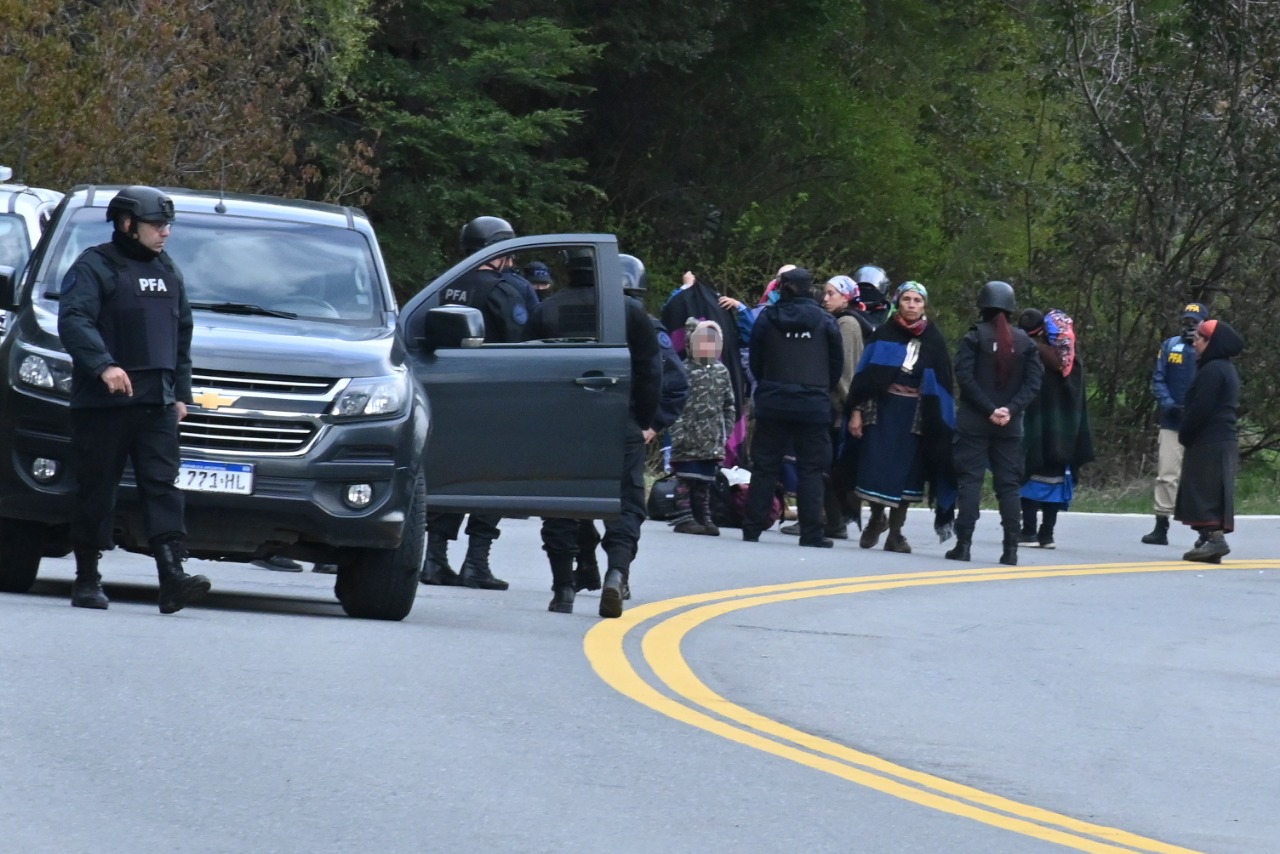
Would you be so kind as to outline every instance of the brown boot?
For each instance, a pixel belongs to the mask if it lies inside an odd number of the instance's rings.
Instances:
[[[859,540],[860,547],[864,549],[874,548],[878,543],[880,535],[886,531],[887,525],[885,518],[885,505],[875,504],[871,504],[870,517],[866,526],[863,530]]]
[[[907,504],[890,508],[888,521],[889,533],[886,539],[884,549],[888,551],[900,553],[911,553],[912,548],[902,533],[902,528],[905,522],[907,513]]]
[[[720,536],[720,530],[713,520],[710,505],[710,493],[711,485],[705,481],[691,482],[691,503],[693,513],[696,523],[702,526],[704,535],[711,536]]]

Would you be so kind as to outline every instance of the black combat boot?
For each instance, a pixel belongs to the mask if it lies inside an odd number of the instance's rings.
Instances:
[[[209,593],[211,586],[209,579],[202,575],[187,575],[183,569],[182,563],[186,556],[185,550],[179,540],[171,539],[153,544],[159,579],[159,609],[162,614],[172,614]]]
[[[889,512],[889,533],[885,541],[884,550],[900,553],[911,553],[912,549],[908,541],[902,533],[907,514],[907,506],[905,504],[891,508]]]
[[[425,585],[456,586],[460,584],[459,576],[449,565],[447,556],[449,541],[447,537],[428,531],[428,543],[420,580]]]
[[[1225,540],[1224,531],[1218,530],[1209,532],[1204,532],[1203,541],[1184,554],[1182,559],[1189,561],[1212,563],[1216,564],[1231,551]]]
[[[1003,548],[999,561],[1001,564],[1015,566],[1018,564],[1018,535],[1016,532],[1012,534],[1004,533]]]
[[[510,586],[506,581],[496,578],[492,573],[488,561],[492,540],[470,537],[468,549],[459,574],[459,583],[467,588],[504,591]]]
[[[623,612],[624,590],[627,586],[625,573],[619,567],[610,567],[606,573],[598,613],[601,618],[619,618]]]
[[[1140,539],[1144,544],[1168,545],[1169,517],[1166,515],[1156,515],[1155,520],[1155,528],[1149,533]]]
[[[101,555],[96,549],[88,550],[75,549],[76,577],[72,584],[71,601],[72,606],[91,609],[108,609],[109,601],[101,585],[101,577],[98,571],[98,561]]]
[[[572,614],[575,597],[575,579],[574,560],[571,555],[550,555],[549,559],[551,567],[553,597],[548,606],[549,612]]]
[[[957,541],[955,545],[945,553],[944,557],[947,559],[967,562],[971,560],[970,550],[971,546],[971,532],[956,531]]]

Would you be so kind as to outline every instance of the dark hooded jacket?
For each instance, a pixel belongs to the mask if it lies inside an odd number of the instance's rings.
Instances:
[[[830,394],[838,385],[843,369],[843,343],[835,319],[809,296],[789,295],[785,293],[778,302],[764,309],[755,323],[749,357],[749,369],[757,382],[753,402],[756,417],[811,423],[830,423],[833,419]]]
[[[1241,335],[1224,321],[1215,321],[1215,327],[1204,352],[1198,358],[1195,378],[1187,392],[1179,439],[1182,446],[1234,441],[1237,436],[1237,408],[1239,403],[1240,381],[1235,367],[1230,360],[1244,350],[1245,342]]]

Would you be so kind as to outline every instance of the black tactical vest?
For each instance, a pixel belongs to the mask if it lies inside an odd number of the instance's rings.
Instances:
[[[486,343],[507,343],[521,341],[522,327],[528,318],[523,299],[512,284],[504,279],[502,274],[490,269],[477,269],[468,272],[451,283],[441,291],[441,304],[453,304],[473,307],[481,311],[484,318]]]
[[[826,391],[830,385],[828,350],[828,342],[820,329],[784,331],[778,324],[766,321],[767,333],[770,339],[767,346],[761,378],[773,382],[820,388]]]
[[[114,292],[105,298],[102,304],[98,325],[105,344],[117,364],[127,372],[152,369],[176,371],[178,363],[178,336],[181,278],[174,269],[158,258],[148,261],[131,260],[109,244],[95,248],[108,260],[110,268],[116,271]]]

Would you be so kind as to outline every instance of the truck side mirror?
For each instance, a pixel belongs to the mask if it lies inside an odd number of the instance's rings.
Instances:
[[[438,349],[478,347],[483,343],[485,334],[483,315],[478,309],[466,306],[448,305],[430,309],[426,316],[421,343],[425,350],[433,351]]]

